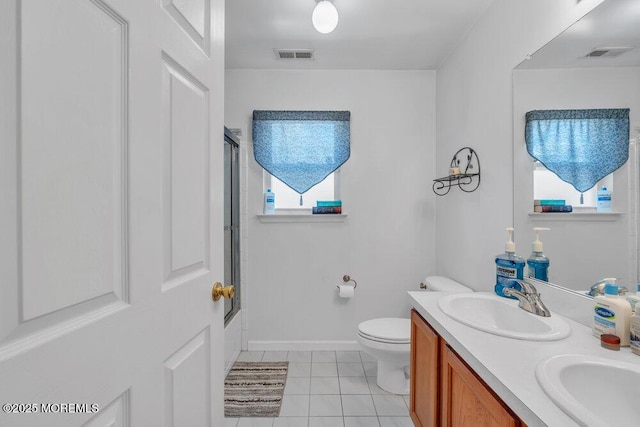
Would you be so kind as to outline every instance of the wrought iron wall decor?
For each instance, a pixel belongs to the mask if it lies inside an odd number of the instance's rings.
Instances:
[[[449,175],[444,177],[438,178],[433,180],[432,188],[435,194],[442,196],[446,195],[453,186],[458,186],[463,192],[473,192],[480,186],[480,163],[476,152],[471,147],[464,147],[457,152],[453,157],[450,164]]]

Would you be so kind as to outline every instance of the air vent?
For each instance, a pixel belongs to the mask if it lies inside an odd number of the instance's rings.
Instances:
[[[314,49],[274,49],[275,54],[277,59],[303,60],[314,60]]]
[[[295,52],[293,51],[277,51],[278,59],[295,59]]]
[[[614,57],[616,57],[628,51],[633,49],[633,47],[601,47],[594,50],[586,55],[587,58]]]
[[[606,50],[595,50],[586,55],[588,57],[600,57],[608,53],[608,51]]]
[[[313,59],[313,52],[311,51],[306,51],[304,52],[297,52],[295,53],[296,59]]]

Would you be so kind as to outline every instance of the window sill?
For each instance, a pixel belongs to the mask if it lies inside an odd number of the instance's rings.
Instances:
[[[259,221],[263,223],[340,223],[345,222],[348,214],[313,214],[309,213],[287,214],[278,213],[269,215],[261,214],[257,215]]]
[[[613,222],[618,220],[625,213],[621,212],[600,213],[594,212],[573,212],[567,213],[557,212],[539,213],[529,212],[529,216],[532,222],[560,222],[564,221],[569,222]]]

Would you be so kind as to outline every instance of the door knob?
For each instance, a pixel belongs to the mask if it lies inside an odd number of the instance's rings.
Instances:
[[[222,297],[229,299],[233,298],[235,293],[235,289],[234,285],[224,286],[224,288],[220,282],[216,282],[213,286],[212,291],[212,300],[217,301]]]

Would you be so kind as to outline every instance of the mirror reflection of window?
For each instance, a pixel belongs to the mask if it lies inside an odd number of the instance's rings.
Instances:
[[[573,186],[562,180],[555,174],[547,169],[539,162],[534,161],[534,176],[533,180],[534,190],[534,199],[558,199],[565,200],[567,205],[571,205],[575,211],[595,212],[597,201],[597,190],[604,186],[613,191],[613,173],[604,178],[595,186],[583,193],[583,202],[581,205],[581,193],[576,190]]]

